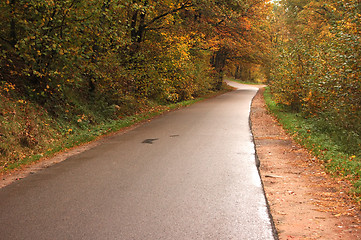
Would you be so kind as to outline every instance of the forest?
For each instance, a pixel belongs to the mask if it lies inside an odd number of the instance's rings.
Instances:
[[[361,195],[361,2],[357,0],[283,0],[274,5],[274,16],[272,26],[272,55],[270,65],[269,87],[274,99],[282,108],[282,112],[293,112],[296,116],[305,120],[295,128],[295,134],[310,151],[322,160],[328,171],[353,183],[359,196]]]
[[[222,90],[225,76],[253,82],[266,81],[275,102],[285,111],[293,112],[306,119],[313,119],[320,134],[326,132],[344,143],[343,151],[348,160],[347,166],[335,164],[334,171],[347,175],[351,173],[361,187],[361,120],[361,3],[357,0],[285,0],[278,1],[246,0],[63,0],[5,0],[0,3],[0,165],[3,170],[33,155],[40,157],[68,146],[65,138],[77,143],[79,135],[108,132],[109,125],[135,115],[153,111]]]
[[[351,134],[360,134],[361,124],[361,81],[360,77],[361,69],[361,18],[361,6],[358,0],[344,1],[317,1],[289,0],[282,2],[282,6],[276,9],[277,20],[275,23],[274,48],[277,52],[273,61],[271,85],[278,102],[289,106],[292,110],[299,111],[309,116],[316,116],[326,119],[331,123],[347,130]]]
[[[269,57],[271,43],[270,30],[270,16],[273,5],[266,1],[250,0],[245,1],[231,0],[167,0],[161,1],[139,0],[7,0],[0,3],[0,136],[1,165],[4,169],[8,168],[10,163],[16,163],[30,155],[55,151],[54,146],[60,140],[83,134],[95,127],[111,123],[142,112],[148,112],[163,106],[197,98],[206,94],[222,90],[223,75],[231,72],[239,76],[251,76],[249,66],[262,72]]]

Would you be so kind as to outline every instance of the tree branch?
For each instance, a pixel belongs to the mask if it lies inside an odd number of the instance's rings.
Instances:
[[[323,16],[325,16],[325,13],[322,13],[316,10],[314,12],[319,14]]]
[[[195,5],[191,3],[187,3],[190,1],[186,1],[188,2],[184,3],[178,8],[171,10],[160,15],[155,17],[150,21],[144,25],[144,28],[148,28],[147,27],[155,22],[160,19],[166,16],[177,12],[184,9],[194,6]]]

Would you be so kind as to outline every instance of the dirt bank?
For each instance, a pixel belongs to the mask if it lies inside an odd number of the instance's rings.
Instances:
[[[267,112],[262,94],[265,89],[261,89],[256,96],[252,104],[251,118],[252,130],[255,140],[257,153],[261,163],[260,172],[271,211],[280,239],[345,239],[350,240],[361,239],[361,213],[357,205],[347,195],[347,187],[345,183],[337,181],[326,174],[320,162],[292,140],[285,132],[273,116]]]

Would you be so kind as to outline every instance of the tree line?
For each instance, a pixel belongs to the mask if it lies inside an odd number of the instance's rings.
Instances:
[[[274,51],[271,69],[270,85],[277,102],[294,111],[300,112],[303,116],[316,118],[332,126],[347,132],[349,139],[344,141],[354,141],[360,139],[361,131],[361,28],[361,3],[357,0],[283,0],[275,4],[272,42]],[[360,146],[353,150],[359,152]]]
[[[111,115],[128,114],[146,104],[175,102],[190,99],[210,91],[220,89],[225,69],[231,65],[244,63],[262,65],[268,58],[270,43],[270,17],[271,5],[267,1],[251,0],[167,0],[160,1],[141,0],[5,0],[0,2],[0,92],[5,95],[16,94],[36,102],[43,106],[51,113],[57,116],[66,109],[82,113],[84,105],[101,107],[103,113],[109,110]]]

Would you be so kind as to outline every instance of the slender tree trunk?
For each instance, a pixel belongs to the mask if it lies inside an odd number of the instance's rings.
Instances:
[[[14,48],[17,42],[16,25],[15,8],[15,0],[11,0],[10,2],[11,8],[12,9],[11,12],[10,29],[10,43]]]
[[[211,60],[211,64],[215,69],[217,73],[217,78],[216,89],[219,90],[222,88],[224,72],[224,68],[226,63],[227,56],[227,52],[226,49],[222,48],[215,52]]]
[[[235,79],[240,79],[241,75],[241,68],[239,64],[236,66],[235,74],[234,75]]]
[[[136,36],[137,40],[136,38],[137,43],[141,43],[143,40],[145,32],[145,20],[146,12],[144,11],[143,10],[140,14],[140,21],[138,29]],[[147,2],[147,0],[145,3],[146,6]]]
[[[131,30],[131,39],[133,43],[137,41],[137,30],[136,28],[138,16],[139,10],[136,10],[133,14],[131,21],[131,26],[130,24]]]
[[[136,10],[133,14],[131,21],[131,39],[133,43],[139,43],[143,42],[146,26],[145,22],[146,12],[145,10],[141,11],[140,10]],[[148,1],[147,0],[144,2],[144,6],[146,6],[148,5]]]

